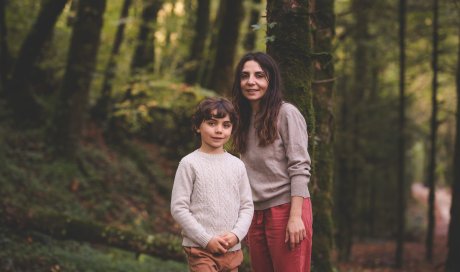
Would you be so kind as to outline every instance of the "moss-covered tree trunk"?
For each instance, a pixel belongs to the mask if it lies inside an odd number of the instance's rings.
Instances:
[[[210,0],[198,0],[198,5],[196,10],[195,35],[191,44],[190,50],[189,57],[187,61],[185,72],[185,83],[192,85],[199,81],[200,63],[202,60],[204,52],[209,25],[210,9]]]
[[[315,56],[313,64],[314,70],[314,80],[312,85],[313,97],[313,104],[315,111],[315,139],[317,139],[315,145],[315,175],[312,176],[312,189],[314,213],[314,235],[312,257],[313,271],[333,272],[332,253],[334,243],[333,234],[332,209],[333,205],[332,200],[334,163],[333,146],[334,116],[333,118],[334,97],[333,93],[334,89],[334,64],[332,56],[332,45],[335,34],[334,0],[318,0],[313,2],[313,6],[311,8],[313,16],[312,20],[313,24],[313,45]]]
[[[237,51],[237,45],[240,27],[243,16],[243,0],[222,0],[221,5],[224,5],[222,18],[217,41],[215,59],[207,87],[221,94],[229,93],[231,89],[233,77],[233,67],[235,55]]]
[[[310,140],[311,140],[314,133],[314,112],[312,102],[312,95],[311,84],[313,76],[311,53],[312,47],[309,18],[309,1],[295,1],[267,0],[267,53],[273,57],[279,64],[286,92],[284,94],[286,100],[296,105],[305,117],[307,122]],[[310,141],[309,147],[312,152],[313,141]]]
[[[154,47],[155,41],[155,26],[157,19],[157,15],[163,4],[163,0],[143,0],[143,6],[141,22],[140,23],[136,46],[131,64],[131,71],[134,75],[138,70],[144,69],[149,72],[153,72],[155,63]]]
[[[27,123],[34,123],[40,116],[41,108],[29,86],[31,75],[35,61],[39,58],[41,51],[52,32],[59,16],[62,12],[68,0],[57,0],[55,1],[45,1],[32,28],[29,32],[22,45],[12,71],[11,78],[8,82],[5,92],[8,102],[18,120]]]
[[[446,272],[451,272],[460,271],[460,259],[458,255],[460,251],[460,167],[458,167],[460,164],[460,29],[459,27],[458,40],[458,48],[457,63],[456,80],[457,102],[456,125],[456,132],[454,152],[453,169],[452,192],[452,198],[450,214],[451,218],[449,226],[448,248],[448,253],[446,263]]]
[[[51,143],[55,148],[56,155],[70,159],[74,159],[79,141],[85,117],[87,112],[88,98],[90,86],[96,63],[96,59],[100,41],[100,34],[102,29],[103,19],[103,15],[106,4],[106,0],[79,0],[77,16],[73,29],[65,75],[58,99],[57,104],[51,129],[52,137],[50,137]]]

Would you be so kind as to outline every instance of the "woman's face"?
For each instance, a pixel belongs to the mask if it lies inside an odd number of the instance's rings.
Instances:
[[[260,102],[267,90],[269,82],[268,81],[268,77],[260,66],[256,61],[250,60],[243,65],[240,77],[240,85],[243,96],[248,99],[253,109],[257,110]]]

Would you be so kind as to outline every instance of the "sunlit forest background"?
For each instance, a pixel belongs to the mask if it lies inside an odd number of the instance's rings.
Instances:
[[[188,271],[181,247],[180,228],[169,215],[169,200],[176,166],[181,158],[198,147],[190,126],[190,116],[197,102],[208,96],[230,96],[236,62],[247,51],[269,52],[280,65],[286,87],[285,99],[298,107],[307,119],[313,163],[313,176],[310,185],[314,216],[312,271],[460,271],[460,172],[459,108],[460,76],[459,72],[460,4],[459,0],[431,1],[407,0],[313,0],[307,1],[248,0],[0,0],[0,271]],[[239,271],[251,271],[245,247],[245,260]]]

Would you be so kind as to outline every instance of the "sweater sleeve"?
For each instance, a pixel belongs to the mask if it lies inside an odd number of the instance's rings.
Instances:
[[[234,227],[230,232],[234,233],[238,238],[240,242],[246,235],[250,226],[253,217],[254,207],[252,199],[252,195],[249,181],[245,167],[241,161],[241,168],[240,166],[241,173],[239,181],[240,206],[239,212],[238,219]]]
[[[297,108],[290,104],[284,104],[280,114],[279,132],[282,138],[282,139],[286,154],[288,167],[288,172],[291,182],[291,196],[296,196],[309,197],[308,185],[310,178],[311,161],[308,151],[308,137],[306,121]]]
[[[205,229],[193,216],[190,209],[190,201],[193,190],[193,186],[195,178],[195,174],[192,167],[189,163],[181,161],[176,172],[171,197],[171,213],[173,217],[180,225],[185,235],[204,248],[205,248],[212,237],[212,235],[208,234]]]

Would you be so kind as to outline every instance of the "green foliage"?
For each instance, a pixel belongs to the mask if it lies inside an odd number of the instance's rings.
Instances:
[[[117,271],[123,272],[128,271],[137,271],[141,272],[154,271],[186,271],[187,269],[185,264],[157,259],[144,255],[137,256],[133,253],[115,249],[102,247],[95,248],[88,244],[69,241],[57,241],[48,236],[39,233],[33,232],[26,233],[24,237],[5,229],[0,229],[0,243],[2,246],[0,252],[0,271],[50,271],[54,272],[61,271],[89,272]]]

